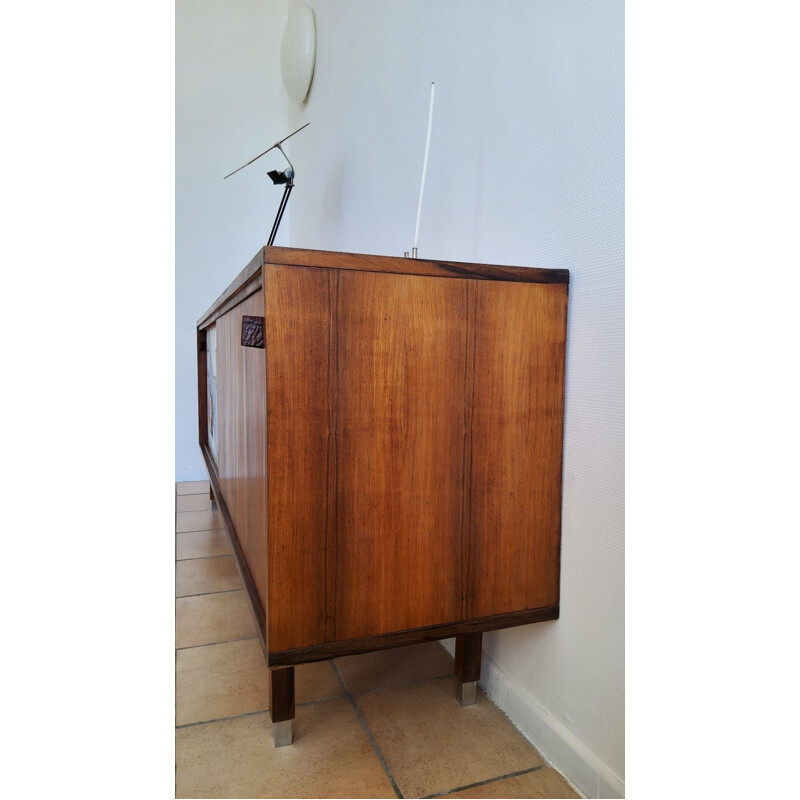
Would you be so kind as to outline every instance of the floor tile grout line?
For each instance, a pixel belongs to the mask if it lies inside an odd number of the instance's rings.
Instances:
[[[175,531],[176,535],[180,535],[188,533],[214,532],[219,531],[226,532],[226,528],[223,527],[219,528],[205,528],[180,531],[177,530]]]
[[[187,481],[176,481],[176,489],[175,496],[190,496],[195,495],[206,494],[207,495],[210,489],[209,483],[210,482],[206,481],[206,488],[196,492],[178,492],[178,487],[181,483],[185,483]]]
[[[528,774],[544,769],[546,765],[542,764],[537,766],[495,777],[446,790],[446,791],[425,796],[422,800],[431,800],[435,798],[445,797],[456,792],[467,790],[490,784],[504,780]]]
[[[233,553],[227,553],[223,554],[207,556],[200,556],[182,559],[176,559],[176,561],[189,561],[209,559],[224,558],[234,558]]]
[[[190,594],[175,594],[175,600],[203,597],[208,597],[219,594],[228,594],[244,590],[239,588],[233,588],[235,589],[216,590],[205,592],[197,592]]]
[[[185,728],[214,723],[239,719],[262,714],[269,714],[269,708],[247,712],[205,720],[201,720],[194,722],[179,724],[175,725],[176,730]],[[295,704],[298,708],[321,704],[339,700],[345,700],[344,695],[335,695],[306,701]]]
[[[451,672],[443,675],[424,677],[412,678],[405,682],[399,683],[388,684],[384,686],[377,686],[357,691],[352,692],[353,698],[365,694],[376,694],[399,689],[410,688],[414,688],[428,682],[452,678]]]
[[[221,722],[245,718],[265,714],[269,715],[269,709],[262,709],[257,711],[245,712],[239,714],[206,720],[202,720],[194,722],[186,723],[175,726],[176,731],[182,729]]]
[[[234,555],[231,553],[226,553],[219,556],[202,556],[186,558],[177,558],[176,556],[175,562],[176,564],[187,561],[201,560],[205,558],[211,558],[222,557],[228,555]]]
[[[341,700],[345,699],[344,695],[338,694],[340,695],[333,695],[306,701],[296,704],[297,707],[302,707],[324,703],[336,700]]]
[[[368,725],[356,703],[353,695],[350,691],[342,675],[334,661],[332,659],[331,664],[336,675],[341,685],[346,697],[350,703],[364,732],[378,759],[397,797],[402,799],[404,797]]]
[[[210,591],[208,592],[202,592],[186,595],[176,595],[175,600],[184,599],[194,597],[205,597],[216,594],[226,594],[241,591],[245,591],[244,586],[230,589]]]
[[[258,640],[259,636],[250,636],[246,637],[242,637],[233,639],[223,640],[195,645],[191,645],[182,647],[175,647],[176,652],[185,650],[196,649],[202,647],[206,647],[235,642],[243,641]]]

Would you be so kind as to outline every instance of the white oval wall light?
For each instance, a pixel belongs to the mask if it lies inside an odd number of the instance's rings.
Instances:
[[[305,102],[311,84],[314,71],[316,44],[315,26],[313,12],[308,6],[291,8],[283,35],[281,47],[281,68],[284,85],[289,97],[299,103]]]

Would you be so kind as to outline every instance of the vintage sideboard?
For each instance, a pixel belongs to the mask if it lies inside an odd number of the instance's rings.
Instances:
[[[463,704],[473,702],[479,676],[482,632],[558,618],[559,610],[560,540],[566,330],[569,272],[271,247],[264,247],[197,322],[199,439],[216,501],[228,529],[259,627],[270,672],[270,709],[275,745],[290,744],[294,704],[294,665],[435,639],[456,638],[456,695]]]

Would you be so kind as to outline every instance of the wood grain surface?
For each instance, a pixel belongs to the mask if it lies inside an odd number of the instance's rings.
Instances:
[[[462,319],[466,304],[466,282],[423,277],[346,271],[340,273],[336,325],[338,329],[337,356],[338,431],[337,462],[337,531],[335,607],[335,638],[347,639],[440,623],[460,617],[462,592],[461,555],[464,424],[465,339]]]
[[[331,299],[330,271],[317,269],[295,269],[269,266],[265,271],[266,311],[265,320],[268,420],[267,424],[268,492],[268,548],[270,571],[268,625],[270,651],[304,646],[326,640],[327,576],[334,550],[328,553],[327,534],[332,523],[329,494],[333,440],[331,433],[330,317]]]
[[[472,438],[470,458],[469,536],[468,541],[469,584],[466,617],[477,617],[559,604],[561,482],[566,306],[566,292],[564,286],[483,282],[475,286],[474,339],[474,383],[472,399]]]
[[[216,320],[217,338],[217,393],[219,454],[218,465],[220,486],[240,545],[257,590],[262,606],[267,607],[266,500],[266,376],[264,350],[241,346],[242,319],[244,315],[263,316],[264,294],[258,291]]]
[[[265,247],[229,288],[203,319],[217,326],[219,486],[265,614],[270,665],[289,664],[456,634],[463,635],[558,617],[560,555],[561,483],[568,272],[330,253]],[[265,316],[265,350],[241,346],[242,315]]]

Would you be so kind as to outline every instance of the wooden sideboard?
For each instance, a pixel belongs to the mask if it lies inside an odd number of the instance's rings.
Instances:
[[[295,664],[456,636],[456,690],[461,703],[474,701],[483,632],[558,618],[565,352],[569,272],[270,247],[262,249],[197,323],[199,439],[216,501],[228,528],[258,623],[270,671],[270,708],[276,745],[291,743]]]

